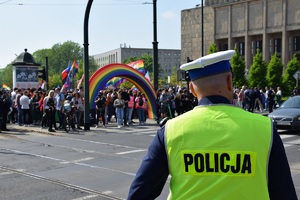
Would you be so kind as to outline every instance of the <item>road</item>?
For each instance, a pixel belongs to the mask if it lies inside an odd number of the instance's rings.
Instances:
[[[97,199],[126,199],[129,187],[142,160],[147,151],[147,148],[154,136],[158,127],[152,120],[149,124],[141,126],[137,125],[118,129],[115,123],[109,125],[105,128],[91,128],[91,131],[83,131],[66,133],[61,130],[49,136],[46,130],[42,130],[37,127],[19,127],[15,125],[7,125],[12,130],[0,135],[0,163],[1,199],[27,200],[44,199],[79,200],[88,199],[94,200]],[[300,159],[299,155],[300,139],[300,135],[281,132],[281,136],[285,146],[298,196],[300,198]],[[161,195],[158,199],[166,199],[168,194],[168,181]]]

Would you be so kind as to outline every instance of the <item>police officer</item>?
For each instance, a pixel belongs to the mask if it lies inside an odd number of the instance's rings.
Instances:
[[[149,148],[135,177],[129,191],[128,199],[154,199],[159,196],[169,175],[171,176],[169,199],[183,200],[190,199],[220,199],[224,200],[247,199],[269,199],[273,200],[286,199],[293,200],[297,199],[296,194],[283,144],[270,119],[264,116],[247,112],[238,107],[231,105],[233,98],[232,75],[230,61],[235,51],[229,50],[208,55],[181,66],[181,70],[188,70],[191,80],[189,85],[192,93],[198,100],[198,105],[194,109],[167,122],[157,133]]]

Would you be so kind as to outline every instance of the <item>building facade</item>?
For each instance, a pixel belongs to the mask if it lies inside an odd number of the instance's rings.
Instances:
[[[93,55],[93,57],[96,62],[99,66],[100,67],[102,67],[108,64],[115,63],[123,63],[123,62],[126,58],[133,57],[140,57],[144,54],[148,54],[152,56],[152,49],[148,48],[134,48],[128,47],[124,44],[125,45],[120,47],[120,48],[103,53],[95,55]],[[158,49],[158,61],[159,65],[162,70],[160,71],[159,76],[161,78],[166,78],[166,77],[171,75],[173,66],[175,66],[177,70],[179,69],[181,61],[181,52],[180,50],[172,49]]]
[[[202,51],[202,38],[204,43],[204,55],[207,54],[209,46],[214,42],[217,46],[219,51],[236,48],[239,51],[240,55],[244,57],[246,65],[246,71],[250,68],[257,49],[261,51],[265,61],[269,61],[274,53],[277,52],[281,59],[285,67],[292,58],[295,53],[300,61],[300,4],[299,0],[206,0],[203,9],[203,24],[201,23],[202,11],[201,7],[184,10],[181,13],[181,36],[181,62],[186,63],[186,57],[193,59],[201,57]],[[204,33],[202,37],[202,29]]]

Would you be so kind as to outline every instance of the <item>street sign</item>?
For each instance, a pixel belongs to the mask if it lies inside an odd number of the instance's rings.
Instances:
[[[295,72],[293,76],[296,80],[299,80],[300,78],[300,71],[299,70]]]

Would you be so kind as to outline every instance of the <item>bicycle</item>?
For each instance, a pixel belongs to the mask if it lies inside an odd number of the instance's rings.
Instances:
[[[75,127],[74,122],[74,112],[70,111],[68,111],[64,113],[65,118],[64,123],[64,127],[66,132],[69,132],[71,129],[71,127],[73,131]]]

